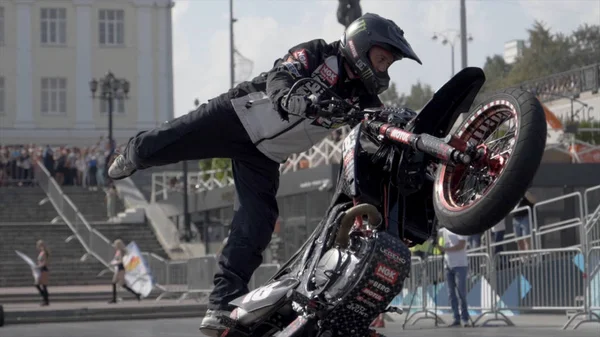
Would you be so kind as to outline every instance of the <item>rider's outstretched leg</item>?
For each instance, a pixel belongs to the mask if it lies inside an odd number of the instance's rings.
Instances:
[[[220,315],[228,315],[232,309],[229,302],[247,293],[248,289],[248,283],[252,275],[262,262],[262,254],[269,244],[278,214],[278,209],[276,198],[279,182],[279,163],[271,160],[255,149],[255,156],[248,160],[233,160],[233,172],[236,190],[235,211],[231,226],[231,232],[219,258],[219,270],[215,276],[213,290],[209,297],[209,308],[201,324],[200,329],[205,335],[216,336],[226,328],[217,320]]]
[[[108,170],[109,177],[116,180],[126,178],[138,170],[154,166],[160,166],[179,162],[185,160],[194,160],[212,158],[230,158],[245,157],[248,150],[255,148],[231,104],[229,92],[213,99],[187,114],[166,122],[154,129],[140,132],[129,140],[127,145],[122,154],[115,157]]]

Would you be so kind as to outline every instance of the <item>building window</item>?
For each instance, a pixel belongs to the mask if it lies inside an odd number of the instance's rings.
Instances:
[[[121,98],[116,98],[114,99],[113,100],[113,113],[124,114],[125,112],[125,100]],[[100,112],[103,114],[108,114],[108,101],[104,99],[100,99]]]
[[[5,112],[5,82],[3,77],[0,77],[0,115],[3,115]]]
[[[99,10],[99,44],[105,46],[116,46],[124,44],[124,10]]]
[[[41,8],[41,26],[40,24],[41,42],[44,45],[66,45],[66,8]]]
[[[42,78],[41,83],[41,110],[42,114],[51,115],[64,115],[67,111],[67,78]]]
[[[0,45],[3,45],[4,43],[4,8],[2,7],[0,7]]]

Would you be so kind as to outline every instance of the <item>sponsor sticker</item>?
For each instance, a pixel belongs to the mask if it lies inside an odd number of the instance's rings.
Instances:
[[[320,73],[323,78],[332,86],[336,84],[338,79],[338,74],[334,71],[325,63],[324,63],[321,68]]]
[[[367,66],[366,65],[363,61],[359,59],[359,60],[356,61],[356,64],[359,69],[359,70],[364,71]]]
[[[294,57],[302,64],[305,69],[308,69],[308,59],[307,54],[305,49],[302,49],[293,53]]]
[[[408,144],[410,140],[410,134],[402,130],[396,129],[394,129],[390,134],[390,138],[391,138],[405,144]]]
[[[364,297],[360,295],[355,298],[362,303],[363,303],[371,307],[377,307],[377,305]]]
[[[354,44],[352,40],[349,40],[348,44],[351,51],[352,56],[356,58],[358,58],[358,54]]]
[[[380,252],[385,255],[388,259],[392,260],[394,263],[399,264],[406,264],[406,260],[399,255],[394,252],[388,248],[385,249],[381,248],[380,247]]]
[[[363,293],[374,299],[378,301],[382,301],[384,300],[384,296],[381,295],[368,288],[364,288],[362,289],[362,293]]]
[[[364,307],[356,303],[349,303],[346,307],[346,308],[355,313],[363,317],[368,317],[367,309]]]
[[[380,282],[373,280],[369,280],[368,282],[370,286],[374,288],[387,294],[388,293],[392,292],[391,291],[390,287],[387,286]]]
[[[376,268],[375,271],[375,275],[390,284],[395,284],[398,278],[398,271],[397,271],[382,263],[379,263]]]

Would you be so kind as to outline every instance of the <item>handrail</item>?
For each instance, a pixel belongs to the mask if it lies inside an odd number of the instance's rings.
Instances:
[[[36,179],[39,185],[46,194],[47,198],[65,223],[71,230],[74,236],[83,247],[86,252],[81,260],[84,260],[88,255],[93,257],[108,269],[111,269],[110,261],[112,258],[112,245],[108,239],[101,233],[92,227],[69,197],[63,191],[41,162],[37,161],[35,165],[36,173]],[[69,217],[65,215],[65,201],[68,208],[73,211],[77,223],[73,223]],[[152,253],[149,253],[164,263],[166,261],[162,258]],[[78,221],[82,223],[83,228],[77,228]],[[84,227],[87,233],[83,234],[80,232]],[[51,192],[51,188],[55,190],[58,196]],[[100,243],[101,247],[95,247]],[[107,251],[102,251],[103,247]],[[41,180],[47,180],[43,183]]]
[[[593,94],[598,93],[600,84],[600,63],[598,63],[571,70],[527,81],[522,82],[514,86],[530,91],[535,91],[542,101],[547,101],[555,99],[555,95],[572,95],[579,94],[590,90]]]
[[[36,177],[39,186],[43,189],[46,194],[48,199],[59,215],[71,230],[80,243],[85,248],[86,253],[94,257],[106,267],[109,267],[109,263],[101,258],[89,247],[88,242],[82,237],[73,224],[65,215],[63,211],[63,207],[59,207],[57,200],[51,194],[49,189],[50,185],[40,183],[39,178],[39,173]],[[61,197],[60,201],[62,202],[66,201],[73,207],[76,212],[79,212],[68,197],[66,197],[61,189],[44,166],[39,162],[35,162],[39,172],[43,173],[48,180],[48,184],[52,184],[55,189],[59,192]],[[86,220],[83,223],[89,233],[93,230]]]

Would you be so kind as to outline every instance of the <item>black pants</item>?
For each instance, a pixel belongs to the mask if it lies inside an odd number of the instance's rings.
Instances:
[[[247,285],[253,273],[262,262],[262,253],[269,244],[278,214],[276,195],[279,185],[279,164],[262,154],[253,144],[231,105],[228,94],[223,94],[185,115],[168,122],[153,130],[142,132],[130,139],[124,154],[140,169],[169,164],[181,161],[214,158],[231,158],[236,191],[236,200],[229,238],[218,260],[220,269],[215,276],[213,291],[209,298],[209,309],[228,310],[230,301],[249,292]]]

